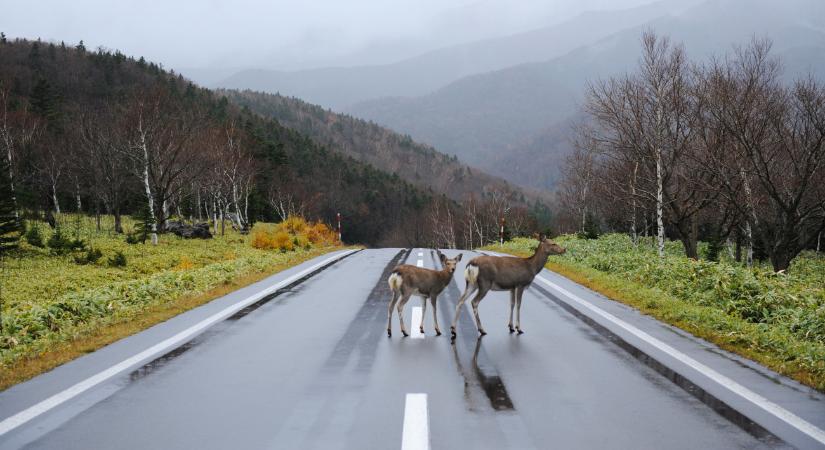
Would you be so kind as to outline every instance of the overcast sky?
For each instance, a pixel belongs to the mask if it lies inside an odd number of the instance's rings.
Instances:
[[[586,10],[605,8],[615,9],[649,3],[653,0],[270,0],[170,0],[128,1],[106,0],[1,0],[0,30],[10,37],[38,38],[75,43],[82,38],[90,49],[99,46],[120,50],[129,55],[142,56],[171,68],[239,68],[252,67],[291,69],[336,65],[377,64],[390,62],[443,46],[522,31],[556,23]]]

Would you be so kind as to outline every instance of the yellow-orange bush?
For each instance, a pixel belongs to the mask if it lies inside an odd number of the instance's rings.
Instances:
[[[337,244],[337,234],[322,222],[310,223],[298,216],[292,216],[279,224],[263,223],[254,224],[251,234],[250,242],[253,247],[261,249],[279,250],[284,252],[296,249],[309,249],[313,247],[322,247]]]
[[[178,264],[173,268],[176,270],[182,271],[183,270],[189,270],[193,268],[194,267],[194,263],[193,262],[189,257],[185,256],[181,256],[179,259]]]

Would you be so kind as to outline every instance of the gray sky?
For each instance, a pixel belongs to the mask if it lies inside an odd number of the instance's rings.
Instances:
[[[254,0],[169,0],[165,1],[65,0],[1,0],[3,14],[0,18],[0,29],[10,37],[38,38],[75,43],[82,38],[90,49],[99,46],[120,50],[129,55],[142,56],[171,68],[197,68],[222,69],[256,67],[283,69],[387,63],[443,46],[522,31],[556,23],[586,10],[605,8],[615,9],[647,3],[653,0],[275,0],[268,1]]]

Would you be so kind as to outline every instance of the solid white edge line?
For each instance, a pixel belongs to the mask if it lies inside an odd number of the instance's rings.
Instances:
[[[416,339],[421,339],[425,337],[425,334],[420,332],[420,328],[423,322],[423,312],[422,307],[413,307],[411,315],[411,338]]]
[[[537,279],[541,281],[583,307],[613,323],[650,345],[685,364],[720,385],[808,436],[821,444],[825,444],[825,431],[738,383],[654,337],[634,326],[584,300],[560,286],[538,275]]]
[[[340,253],[299,272],[220,311],[190,327],[133,356],[74,385],[50,397],[3,420],[0,424],[0,437],[46,412],[143,361],[179,345],[187,341],[210,326],[221,321],[262,298],[301,278],[334,260],[338,259],[357,251],[351,250],[344,253]]]
[[[428,421],[427,394],[423,393],[406,393],[402,438],[402,450],[429,450],[429,436]]]

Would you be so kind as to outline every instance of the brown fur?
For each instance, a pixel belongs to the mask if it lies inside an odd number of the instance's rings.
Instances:
[[[451,280],[457,264],[462,258],[461,253],[455,258],[449,259],[439,251],[438,254],[443,266],[443,270],[434,270],[408,265],[400,265],[394,268],[388,282],[393,292],[393,296],[388,306],[388,319],[387,328],[388,336],[391,336],[391,320],[393,307],[397,306],[401,330],[404,336],[408,336],[403,319],[403,308],[411,296],[416,295],[423,298],[422,323],[420,330],[423,334],[423,325],[426,309],[427,299],[430,299],[433,309],[436,334],[441,335],[437,320],[436,309],[436,298],[444,290]]]
[[[473,259],[469,262],[465,270],[466,288],[457,305],[455,317],[451,329],[453,336],[455,336],[455,328],[461,308],[469,295],[478,290],[471,303],[480,335],[486,334],[481,324],[477,309],[480,302],[490,290],[499,291],[511,291],[511,309],[509,327],[511,332],[518,330],[519,334],[523,333],[520,326],[520,308],[523,291],[530,285],[537,274],[541,271],[550,255],[563,254],[566,250],[550,240],[541,237],[535,252],[531,257],[525,258],[506,256],[480,256]],[[517,324],[514,331],[512,320],[514,306],[517,312]]]

